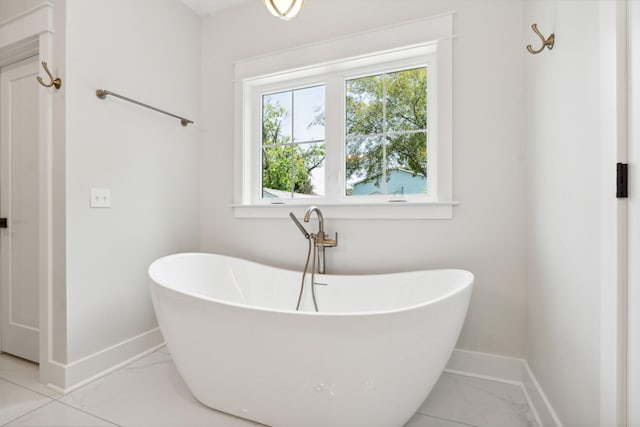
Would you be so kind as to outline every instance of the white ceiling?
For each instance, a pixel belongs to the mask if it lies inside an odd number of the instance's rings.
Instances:
[[[181,0],[199,15],[204,16],[217,13],[222,10],[230,8],[253,1],[261,1],[259,0]]]

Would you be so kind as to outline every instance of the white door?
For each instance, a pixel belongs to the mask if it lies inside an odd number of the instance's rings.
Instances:
[[[40,88],[35,78],[38,72],[37,56],[0,69],[0,217],[7,219],[7,228],[0,228],[0,282],[1,318],[0,351],[38,362],[39,316],[39,248],[38,197],[39,193],[38,144],[38,92]]]

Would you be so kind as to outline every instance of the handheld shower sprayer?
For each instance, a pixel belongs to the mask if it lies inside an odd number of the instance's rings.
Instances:
[[[294,222],[303,234],[306,239],[309,239],[310,237],[309,233],[307,232],[303,226],[298,220],[292,212],[290,212],[289,216]]]

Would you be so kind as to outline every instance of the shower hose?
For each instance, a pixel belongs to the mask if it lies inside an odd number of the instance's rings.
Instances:
[[[301,303],[304,287],[305,279],[311,257],[312,247],[313,245],[313,257],[311,277],[311,290],[312,296],[315,312],[318,312],[318,308],[316,300],[314,283],[316,263],[317,250],[317,246],[314,244],[312,244],[312,239],[315,244],[316,236],[312,234],[307,238],[308,242],[308,251],[306,260],[303,272],[297,304],[296,311],[299,311]]]

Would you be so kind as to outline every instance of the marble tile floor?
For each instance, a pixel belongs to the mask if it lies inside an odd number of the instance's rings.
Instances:
[[[198,403],[188,390],[175,368],[166,347],[157,351],[64,396],[45,387],[37,382],[37,365],[5,354],[0,355],[0,426],[61,427],[121,426],[166,427],[206,426],[217,427],[257,427],[261,425],[212,410]],[[538,427],[523,392],[518,386],[448,373],[444,373],[430,395],[405,427]]]

